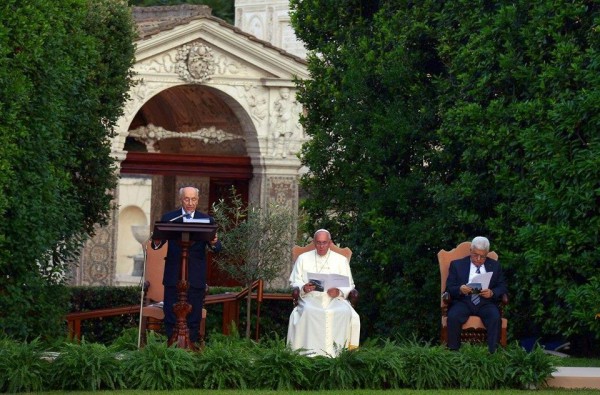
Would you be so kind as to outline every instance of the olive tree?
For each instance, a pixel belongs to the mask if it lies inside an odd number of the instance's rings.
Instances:
[[[218,227],[218,235],[224,249],[219,253],[213,256],[213,260],[220,269],[245,286],[248,290],[246,310],[246,337],[250,338],[251,322],[251,303],[252,296],[251,285],[258,279],[268,282],[272,281],[286,269],[289,265],[292,244],[294,240],[295,218],[290,206],[271,204],[264,208],[251,205],[245,205],[233,187],[229,199],[222,199],[213,205],[213,214]]]

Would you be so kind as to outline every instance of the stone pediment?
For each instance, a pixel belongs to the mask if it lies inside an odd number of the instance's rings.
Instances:
[[[170,78],[182,80],[188,83],[204,83],[210,80],[229,79],[271,79],[291,81],[296,77],[303,79],[308,78],[305,61],[278,48],[205,13],[201,13],[170,23],[156,23],[155,33],[137,41],[135,72],[141,77],[160,74],[162,78]],[[165,30],[160,30],[161,25]]]

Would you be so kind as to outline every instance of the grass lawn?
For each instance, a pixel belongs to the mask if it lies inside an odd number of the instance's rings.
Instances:
[[[566,395],[570,394],[581,395],[596,395],[600,394],[600,390],[585,390],[546,389],[529,391],[519,390],[357,390],[323,391],[287,391],[233,390],[220,391],[216,390],[192,390],[170,391],[141,391],[137,390],[125,391],[107,391],[85,392],[75,391],[66,393],[69,395],[95,395],[102,394],[145,395],[149,394],[182,395],[235,395],[239,394],[250,395],[347,395],[441,395],[476,395],[487,394],[520,395],[528,394],[537,395]],[[57,394],[60,392],[45,392],[40,394]]]
[[[600,358],[586,358],[564,357],[566,358],[560,357],[554,357],[553,362],[556,366],[573,367],[600,367]]]

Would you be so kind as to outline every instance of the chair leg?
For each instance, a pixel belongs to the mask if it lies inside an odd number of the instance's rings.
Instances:
[[[500,346],[505,347],[507,346],[507,328],[501,328]]]
[[[142,317],[140,328],[140,347],[144,347],[147,343],[147,317]]]
[[[200,348],[204,348],[205,344],[206,323],[206,319],[207,313],[206,309],[202,308],[202,316],[200,324],[199,329],[198,343]]]

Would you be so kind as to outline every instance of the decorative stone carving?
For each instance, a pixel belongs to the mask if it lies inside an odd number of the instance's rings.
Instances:
[[[297,199],[297,183],[295,177],[269,177],[267,186],[268,200],[274,203],[292,208],[295,207]]]
[[[125,110],[126,114],[131,115],[139,108],[140,103],[143,103],[146,99],[148,92],[148,86],[144,80],[136,80],[134,85],[131,90],[132,94],[130,95],[130,99],[126,104]]]
[[[291,153],[290,148],[291,141],[300,129],[297,119],[301,109],[299,105],[291,96],[289,88],[281,88],[279,92],[280,98],[275,101],[274,106],[274,110],[271,129],[271,143],[270,145],[272,157],[278,157],[285,158]]]
[[[157,152],[156,145],[160,140],[170,138],[184,138],[200,140],[202,142],[206,144],[219,144],[226,141],[233,140],[245,140],[242,136],[226,132],[215,127],[203,128],[194,132],[184,133],[169,131],[159,126],[148,124],[150,125],[140,127],[129,131],[129,136],[142,143],[145,144],[148,152]]]
[[[236,14],[236,26],[249,33],[297,56],[304,58],[306,57],[306,50],[303,44],[296,36],[290,24],[289,0],[235,0]]]
[[[148,60],[141,62],[136,63],[135,70],[139,73],[156,73],[154,74],[172,73],[177,63],[177,54],[170,52],[161,56],[157,56]],[[175,60],[173,59],[175,56]]]
[[[260,16],[255,14],[250,19],[250,21],[248,25],[249,29],[249,33],[260,39],[266,40],[265,34],[265,30],[263,25],[263,21],[261,20]]]
[[[216,76],[247,74],[249,73],[247,66],[234,59],[211,48],[201,44],[202,48],[208,49],[209,53],[203,56],[209,63],[194,65],[190,71],[190,57],[196,57],[199,63],[202,57],[198,54],[193,54],[193,48],[198,48],[197,44],[188,44],[176,50],[136,63],[135,70],[137,73],[150,74],[162,74],[177,73],[180,78],[188,82],[197,83],[201,83]],[[202,77],[203,73],[207,74],[206,78],[200,78],[194,78],[197,73]]]
[[[257,122],[259,126],[263,126],[268,116],[268,110],[267,97],[257,86],[250,84],[246,84],[242,87],[238,87],[238,94],[240,98],[245,100],[249,108],[250,116]]]
[[[229,74],[232,75],[236,75],[244,73],[247,75],[248,71],[246,66],[228,56],[223,55],[215,56],[215,68],[214,75],[225,75]]]
[[[181,79],[187,82],[192,83],[200,84],[208,80],[214,75],[216,66],[213,51],[211,48],[201,43],[196,42],[196,43],[185,44],[177,51],[177,63],[176,70]]]
[[[293,211],[297,210],[298,200],[298,190],[297,177],[293,176],[271,176],[267,178],[266,193],[268,203],[274,203],[280,205],[289,207]],[[293,262],[291,262],[289,267],[284,267],[279,275],[277,279],[273,280],[269,285],[276,287],[284,287],[289,284],[288,280],[292,267]]]
[[[110,227],[97,227],[95,236],[86,242],[86,247],[80,257],[80,268],[75,268],[77,278],[76,283],[82,285],[112,285],[114,279],[113,252],[115,247],[112,235],[114,225],[111,220]],[[85,261],[85,265],[81,264]]]

